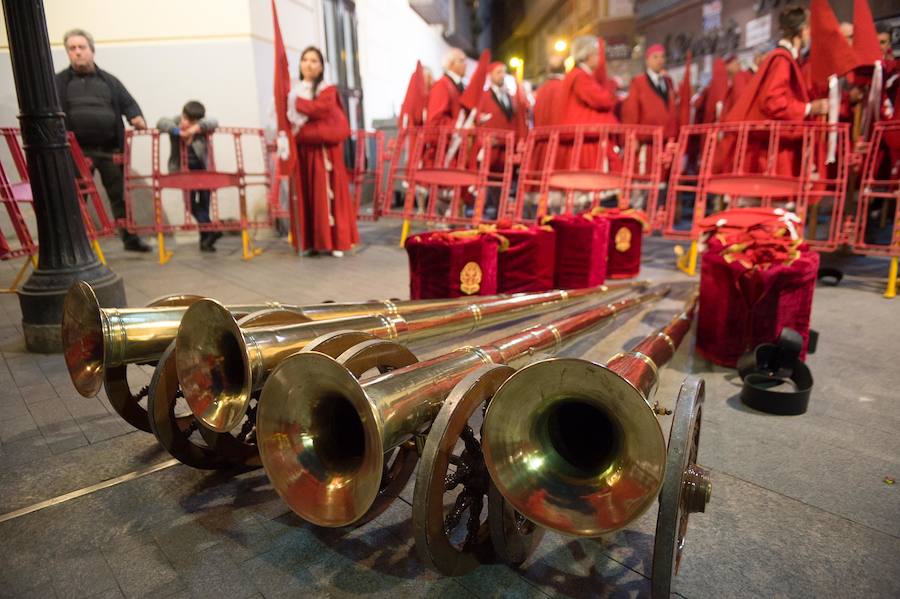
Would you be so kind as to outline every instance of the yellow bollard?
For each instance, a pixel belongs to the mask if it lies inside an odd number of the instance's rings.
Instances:
[[[164,235],[161,231],[157,236],[158,245],[159,253],[159,264],[164,265],[172,258],[173,252],[166,250],[165,243]]]
[[[884,297],[890,299],[896,297],[897,291],[898,265],[898,257],[892,257],[889,269],[888,282]]]
[[[399,247],[403,248],[405,247],[405,243],[409,234],[410,230],[410,226],[411,224],[409,219],[404,219],[402,227],[401,236],[400,240]]]
[[[104,254],[98,240],[94,239],[92,243],[93,248],[98,258],[103,265],[107,264]]]

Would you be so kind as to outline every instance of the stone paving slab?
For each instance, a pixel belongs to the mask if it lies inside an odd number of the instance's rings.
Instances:
[[[413,480],[384,514],[358,530],[338,531],[315,528],[293,515],[270,486],[263,472],[200,472],[180,465],[0,524],[0,597],[137,597],[411,596],[442,597],[647,596],[656,507],[608,540],[575,540],[548,533],[532,558],[517,572],[501,566],[484,566],[459,579],[442,578],[423,567],[415,552],[410,521]],[[673,589],[682,597],[781,596],[900,597],[900,495],[881,478],[900,474],[899,412],[891,408],[900,373],[889,350],[900,334],[895,303],[882,300],[877,292],[880,260],[852,261],[847,287],[817,289],[812,323],[822,334],[819,352],[809,359],[817,383],[808,415],[788,419],[762,415],[739,404],[731,372],[692,355],[688,342],[661,374],[658,400],[671,404],[684,375],[696,371],[707,378],[708,390],[700,459],[713,470],[714,494],[707,514],[692,515],[686,557]],[[73,392],[61,356],[37,356],[24,352],[16,297],[0,298],[0,514],[167,460],[151,436],[131,429],[115,414],[104,395],[85,400]],[[213,294],[227,301],[251,302],[270,298],[293,303],[409,296],[405,254],[394,247],[399,229],[382,223],[362,227],[369,244],[344,258],[294,259],[281,241],[260,241],[267,251],[249,263],[240,259],[238,238],[224,238],[216,255],[200,255],[194,244],[177,244],[174,260],[162,268],[146,257],[127,255],[113,245],[106,252],[114,269],[124,277],[131,305],[140,305],[167,292]],[[670,318],[681,305],[675,297],[622,318],[593,338],[574,344],[563,355],[602,361]],[[677,282],[689,281],[671,267],[671,243],[648,239],[642,276]],[[513,325],[415,346],[421,359],[463,344],[480,343],[544,319],[532,317]],[[668,432],[670,417],[660,421]]]

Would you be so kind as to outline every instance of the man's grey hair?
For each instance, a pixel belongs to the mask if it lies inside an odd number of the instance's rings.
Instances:
[[[442,67],[444,71],[448,71],[450,67],[456,58],[460,54],[464,54],[460,48],[452,47],[446,51],[443,57],[442,63]]]
[[[597,53],[599,48],[599,42],[596,36],[589,35],[576,37],[572,42],[571,47],[571,53],[572,57],[576,63],[586,62],[591,55]]]
[[[79,28],[75,28],[67,31],[64,35],[64,46],[66,46],[69,38],[76,36],[80,36],[86,39],[91,50],[93,53],[95,50],[95,45],[93,36],[88,32],[84,30]]]

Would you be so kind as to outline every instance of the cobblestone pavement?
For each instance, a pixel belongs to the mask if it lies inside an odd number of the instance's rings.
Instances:
[[[656,507],[628,528],[605,540],[575,540],[548,533],[532,558],[518,572],[499,565],[484,566],[461,578],[442,578],[427,570],[416,556],[410,523],[412,483],[385,514],[352,531],[322,530],[304,523],[284,506],[261,470],[238,473],[197,471],[180,464],[0,523],[0,597],[227,597],[326,596],[631,597],[648,595]],[[658,399],[671,405],[686,372],[702,374],[708,383],[699,461],[713,472],[714,494],[705,514],[692,515],[684,562],[672,588],[683,597],[900,597],[900,485],[884,482],[900,477],[900,412],[897,408],[900,303],[880,297],[887,261],[855,258],[841,261],[848,274],[839,287],[820,286],[815,296],[813,326],[821,332],[819,351],[808,359],[816,381],[808,414],[775,418],[741,406],[734,372],[709,365],[684,344],[662,376]],[[60,356],[25,353],[17,297],[0,296],[0,515],[168,460],[151,435],[133,429],[116,416],[104,396],[86,400],[75,393]],[[249,263],[241,261],[239,237],[223,238],[216,255],[200,254],[193,239],[180,243],[170,264],[158,267],[150,256],[124,254],[115,242],[105,244],[111,265],[125,279],[129,304],[137,307],[160,295],[177,292],[206,294],[234,303],[273,299],[296,303],[408,296],[406,256],[395,247],[399,229],[395,223],[364,225],[364,245],[346,257],[293,258],[281,241],[263,241],[266,252]],[[564,355],[603,360],[650,330],[679,307],[676,299],[666,299],[569,348]],[[646,244],[642,276],[685,284],[689,279],[672,268],[672,244],[654,238]],[[414,348],[425,357],[474,340],[472,335]],[[3,263],[1,273],[10,281],[18,265]],[[475,342],[496,336],[496,329],[474,337]]]

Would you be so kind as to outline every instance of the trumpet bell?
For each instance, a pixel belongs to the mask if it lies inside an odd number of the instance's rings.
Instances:
[[[656,501],[663,478],[666,458],[666,443],[656,417],[643,395],[625,379],[603,366],[582,360],[553,358],[526,366],[508,379],[496,393],[485,415],[483,434],[483,452],[488,471],[501,494],[525,517],[544,527],[566,534],[592,537],[618,530],[638,517]]]
[[[176,359],[178,378],[193,414],[201,419],[204,424],[216,432],[228,432],[240,423],[246,411],[246,399],[251,393],[251,374],[244,337],[236,320],[229,310],[214,300],[205,299],[191,306],[189,310],[190,318],[184,318],[178,332]]]
[[[264,385],[257,411],[257,440],[263,465],[274,487],[295,513],[315,524],[327,527],[346,526],[362,517],[378,496],[384,467],[383,426],[379,414],[352,373],[329,356],[313,351],[296,353],[282,361]]]
[[[64,358],[72,381],[77,391],[84,397],[95,397],[99,392],[103,383],[104,371],[104,340],[101,308],[94,292],[89,284],[79,281],[70,288],[64,300],[61,330],[64,352]]]

